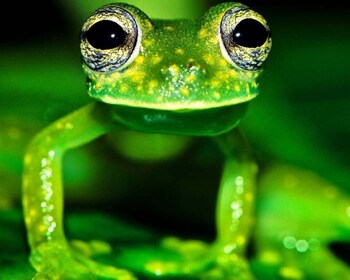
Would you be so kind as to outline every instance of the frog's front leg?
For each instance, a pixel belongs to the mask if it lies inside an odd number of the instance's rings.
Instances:
[[[210,245],[200,241],[182,241],[172,238],[166,239],[163,244],[166,248],[176,252],[183,258],[179,261],[155,261],[148,263],[147,270],[160,275],[172,274],[177,275],[181,274],[198,276],[202,279],[253,279],[245,257],[245,252],[250,236],[251,227],[254,220],[253,212],[254,212],[255,189],[257,168],[252,158],[248,145],[238,129],[214,138],[225,156],[225,163],[218,196],[216,215],[216,222],[217,234],[216,241]]]
[[[107,276],[113,279],[134,279],[128,272],[98,264],[72,250],[69,246],[63,230],[63,198],[61,164],[64,153],[69,149],[80,146],[104,134],[113,128],[104,110],[103,104],[95,103],[87,106],[54,123],[35,137],[29,146],[25,158],[25,169],[23,179],[23,204],[26,224],[31,252],[30,261],[38,272],[34,279],[94,279],[95,275]]]
[[[213,245],[214,254],[218,256],[216,262],[216,267],[210,272],[214,275],[221,275],[215,279],[253,279],[246,258],[246,248],[250,238],[250,234],[254,219],[254,209],[257,167],[252,155],[248,144],[238,128],[233,131],[219,136],[215,139],[219,145],[226,159],[218,196],[216,216],[216,222],[217,234],[216,241]]]

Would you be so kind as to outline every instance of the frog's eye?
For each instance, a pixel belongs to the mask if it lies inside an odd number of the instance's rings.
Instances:
[[[265,20],[262,16],[245,6],[236,6],[227,11],[223,17],[219,29],[219,35],[221,51],[226,60],[232,64],[244,70],[256,70],[260,68],[262,64],[266,59],[271,48],[272,41],[270,31]]]
[[[126,10],[115,5],[107,5],[98,10],[89,18],[86,21],[82,28],[81,35],[81,42],[80,44],[82,57],[87,66],[92,70],[103,73],[106,73],[120,70],[130,64],[137,56],[140,50],[141,30],[135,18]]]

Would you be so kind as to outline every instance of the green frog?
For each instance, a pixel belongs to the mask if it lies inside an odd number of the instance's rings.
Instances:
[[[272,42],[270,30],[265,20],[261,15],[241,3],[229,2],[212,7],[200,20],[152,20],[136,7],[121,3],[110,4],[97,9],[86,21],[81,30],[80,45],[84,72],[86,73],[88,93],[95,101],[58,120],[39,133],[31,142],[24,156],[23,201],[25,220],[31,252],[31,263],[37,271],[36,279],[93,279],[100,277],[123,280],[136,279],[132,271],[100,264],[71,248],[67,240],[63,227],[62,159],[66,151],[79,147],[106,134],[131,131],[144,135],[157,137],[157,141],[172,141],[172,137],[205,137],[216,142],[225,159],[218,197],[216,215],[216,239],[212,244],[196,241],[181,241],[172,239],[162,243],[180,256],[177,261],[157,259],[147,261],[143,267],[147,273],[158,277],[180,275],[199,277],[203,279],[253,279],[252,274],[245,256],[254,218],[255,189],[257,168],[249,147],[238,127],[250,101],[258,95],[258,78],[270,51]],[[178,150],[182,151],[189,141],[183,140]]]
[[[310,172],[283,166],[278,166],[260,174],[258,191],[255,186],[258,169],[251,150],[238,126],[250,103],[258,94],[258,79],[271,48],[271,32],[264,18],[243,4],[231,2],[212,7],[200,20],[152,20],[135,6],[119,3],[103,6],[91,15],[83,25],[80,40],[83,68],[86,74],[88,93],[96,101],[58,120],[38,134],[31,142],[25,154],[23,184],[23,204],[31,254],[30,260],[37,273],[34,279],[136,279],[139,271],[151,278],[204,279],[253,279],[262,275],[264,279],[346,279],[350,277],[349,267],[328,249],[333,241],[347,241],[350,234],[350,199],[336,187]],[[225,160],[217,198],[216,219],[216,240],[211,243],[195,240],[181,240],[174,237],[162,239],[159,250],[172,251],[176,258],[160,258],[161,254],[152,254],[133,271],[134,266],[113,266],[96,262],[93,252],[108,252],[112,249],[105,242],[95,241],[87,243],[79,241],[69,242],[64,231],[63,211],[62,160],[66,152],[89,143],[104,135],[115,135],[115,148],[134,160],[146,159],[151,161],[168,159],[190,147],[190,138],[207,138],[217,144]],[[131,143],[151,145],[151,149],[135,149]],[[247,247],[253,243],[255,249],[252,257]],[[135,260],[144,260],[143,256],[138,257],[136,251]],[[12,130],[15,137],[19,131]]]

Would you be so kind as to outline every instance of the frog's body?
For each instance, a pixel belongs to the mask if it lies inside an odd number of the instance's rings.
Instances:
[[[225,159],[218,197],[216,216],[217,237],[214,243],[210,245],[195,241],[181,242],[172,239],[163,244],[178,253],[178,260],[149,260],[143,264],[144,273],[157,276],[184,275],[210,279],[253,279],[245,256],[245,252],[254,220],[255,180],[257,169],[248,146],[237,127],[247,108],[248,102],[258,95],[257,79],[271,47],[270,31],[263,17],[242,4],[230,2],[213,7],[200,20],[152,21],[136,7],[124,4],[110,4],[99,9],[89,17],[83,26],[81,36],[81,47],[84,70],[87,76],[88,92],[96,101],[58,120],[38,134],[30,143],[24,159],[25,169],[23,180],[23,203],[31,253],[31,262],[38,272],[36,279],[93,279],[100,276],[115,279],[134,279],[132,272],[99,264],[70,249],[63,230],[63,207],[61,162],[65,151],[84,145],[105,134],[124,132],[128,130],[153,134],[157,137],[162,134],[162,141],[168,135],[173,140],[174,135],[209,137],[217,143]],[[179,150],[184,150],[181,144]]]
[[[236,128],[246,109],[246,102],[258,95],[256,79],[271,47],[271,39],[268,27],[262,16],[238,3],[226,3],[212,8],[199,22],[189,21],[152,21],[137,8],[124,4],[107,5],[96,11],[83,25],[81,36],[81,48],[85,71],[88,78],[88,91],[91,96],[101,102],[93,103],[57,121],[35,137],[29,146],[25,158],[25,171],[23,179],[23,201],[30,244],[32,249],[31,256],[32,263],[39,272],[38,277],[46,275],[65,279],[71,277],[90,279],[93,274],[109,276],[118,279],[133,279],[129,272],[96,264],[85,258],[72,255],[63,232],[62,207],[61,161],[65,151],[82,145],[108,132],[134,130],[149,133],[156,133],[214,137],[226,158],[217,210],[217,241],[211,246],[202,246],[200,257],[188,251],[181,261],[168,262],[151,260],[145,264],[145,270],[156,275],[180,274],[214,276],[218,279],[236,277],[252,277],[243,256],[252,223],[256,168],[244,140]],[[179,253],[189,245],[185,244],[176,246]]]

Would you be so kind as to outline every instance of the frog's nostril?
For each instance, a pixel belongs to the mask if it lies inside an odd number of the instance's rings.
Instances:
[[[189,69],[190,69],[195,66],[190,62],[185,66]]]
[[[206,73],[205,69],[198,63],[191,59],[182,64],[170,64],[166,66],[161,69],[162,74],[166,76],[176,77],[180,77],[180,76],[184,77],[188,75],[202,75]]]
[[[202,67],[196,60],[192,59],[188,59],[187,64],[186,62],[186,67],[190,70],[198,70],[202,69]]]

